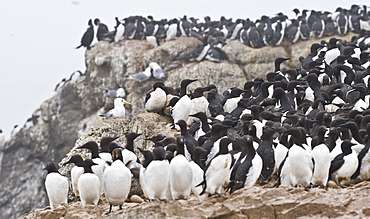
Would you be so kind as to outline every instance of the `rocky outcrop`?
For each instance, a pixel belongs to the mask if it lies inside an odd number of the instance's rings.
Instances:
[[[286,219],[303,217],[318,218],[366,218],[370,217],[370,209],[368,204],[370,200],[369,194],[370,188],[370,182],[364,182],[353,187],[349,187],[345,189],[323,189],[315,188],[305,191],[304,188],[265,188],[257,186],[250,188],[241,189],[231,195],[224,195],[209,198],[205,201],[200,202],[193,197],[189,200],[184,200],[164,202],[125,203],[121,212],[115,207],[110,215],[106,215],[102,212],[107,212],[109,205],[101,199],[102,202],[97,206],[91,206],[83,207],[77,202],[66,205],[61,205],[54,210],[48,208],[34,210],[20,218],[24,219],[33,218],[42,218],[47,219],[64,217],[65,218],[103,218],[112,219],[141,218],[247,218],[263,218]]]
[[[286,63],[286,67],[297,67],[298,57],[308,55],[309,45],[318,40],[314,39],[280,47],[266,47],[259,49],[249,48],[237,41],[233,41],[222,48],[228,56],[228,60],[217,63],[207,61],[199,62],[191,62],[187,59],[191,53],[201,42],[194,38],[181,37],[173,41],[165,42],[156,48],[152,48],[146,41],[128,40],[117,43],[99,42],[85,54],[87,68],[85,74],[75,80],[66,83],[63,87],[59,88],[53,97],[43,103],[32,115],[32,119],[24,125],[20,131],[11,138],[0,152],[2,157],[1,163],[0,218],[14,218],[35,208],[47,206],[47,199],[43,184],[45,175],[41,172],[46,161],[57,163],[62,160],[69,151],[82,140],[75,141],[80,137],[92,132],[91,127],[97,128],[104,122],[99,115],[103,114],[113,106],[113,100],[105,97],[104,90],[125,87],[127,94],[126,99],[132,103],[127,109],[128,118],[132,121],[116,121],[126,125],[125,129],[119,133],[114,133],[115,128],[107,128],[107,135],[123,134],[130,131],[156,130],[156,126],[150,128],[145,120],[135,124],[136,119],[145,119],[149,114],[143,114],[145,94],[149,91],[156,80],[152,79],[141,83],[127,79],[128,75],[134,74],[145,69],[149,62],[156,62],[163,67],[168,76],[164,83],[168,86],[177,87],[183,78],[195,78],[199,80],[190,85],[189,89],[210,84],[216,84],[220,92],[232,87],[242,87],[245,81],[258,77],[263,77],[268,72],[273,71],[275,57],[293,57],[290,61]],[[156,118],[157,123],[166,126],[166,118]],[[349,34],[345,39],[350,39]],[[145,135],[151,135],[149,131]],[[320,40],[329,40],[324,38]]]

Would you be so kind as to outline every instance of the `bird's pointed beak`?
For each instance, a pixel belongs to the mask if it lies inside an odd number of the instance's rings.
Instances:
[[[130,102],[126,101],[125,100],[124,104],[132,104]]]

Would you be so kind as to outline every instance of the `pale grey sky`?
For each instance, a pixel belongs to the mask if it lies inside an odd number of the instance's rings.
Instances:
[[[181,17],[185,15],[201,18],[209,15],[214,21],[222,16],[236,18],[249,18],[254,20],[265,14],[271,16],[279,12],[283,12],[289,16],[293,16],[292,8],[334,11],[338,7],[350,8],[351,4],[366,4],[367,1],[350,2],[345,0],[329,1],[316,0],[304,1],[283,1],[269,0],[259,1],[231,0],[185,0],[181,1],[165,0],[150,1],[96,0],[14,0],[4,2],[0,8],[1,31],[0,38],[0,117],[0,127],[8,136],[14,125],[23,125],[36,109],[46,100],[54,95],[54,88],[56,84],[76,70],[85,71],[84,58],[84,49],[74,50],[79,44],[82,36],[87,27],[87,21],[97,17],[112,30],[115,23],[114,17],[124,18],[133,15],[152,15],[155,19]]]

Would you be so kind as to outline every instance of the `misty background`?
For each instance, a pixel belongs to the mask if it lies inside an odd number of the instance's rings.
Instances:
[[[4,2],[0,8],[1,31],[0,43],[0,127],[6,135],[8,140],[11,131],[15,125],[23,126],[26,121],[43,102],[53,96],[55,86],[64,78],[68,78],[75,70],[85,71],[84,55],[85,48],[75,49],[80,43],[81,38],[87,27],[88,20],[98,18],[112,30],[115,24],[115,17],[122,19],[132,15],[153,16],[155,20],[163,18],[168,19],[185,16],[198,18],[202,21],[204,16],[210,16],[212,20],[218,20],[222,16],[235,20],[238,18],[256,20],[263,15],[272,16],[281,11],[291,18],[295,15],[292,10],[296,8],[301,10],[306,9],[322,10],[334,12],[337,7],[341,7],[349,9],[352,4],[367,4],[367,1],[350,2],[345,0],[331,1],[321,1],[317,0],[305,1],[278,1],[270,0],[249,2],[241,0],[230,0],[226,1],[216,0],[198,0],[176,1],[168,0],[146,1],[98,0],[35,0],[31,1],[25,0],[14,0]]]

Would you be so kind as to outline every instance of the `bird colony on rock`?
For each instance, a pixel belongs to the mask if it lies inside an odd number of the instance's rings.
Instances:
[[[80,149],[90,149],[92,158],[84,160],[78,155],[72,156],[67,163],[75,163],[71,171],[72,188],[76,197],[80,197],[82,205],[97,204],[102,192],[110,204],[110,212],[113,204],[121,206],[127,198],[131,180],[135,178],[139,180],[145,198],[152,200],[165,200],[188,199],[192,193],[201,200],[224,191],[234,192],[239,189],[259,184],[272,183],[276,186],[313,187],[326,187],[330,180],[343,187],[370,179],[370,91],[369,87],[370,69],[370,58],[368,50],[370,43],[370,32],[358,30],[360,34],[348,42],[336,38],[312,44],[310,53],[305,57],[300,58],[301,65],[295,69],[282,70],[279,65],[290,58],[276,58],[274,71],[266,74],[266,79],[260,78],[245,82],[242,88],[232,87],[221,94],[216,85],[211,84],[189,92],[186,86],[197,80],[183,79],[179,88],[166,87],[162,82],[155,83],[152,90],[145,96],[145,110],[173,117],[173,127],[180,132],[177,139],[171,137],[167,138],[161,134],[145,139],[153,142],[153,151],[137,147],[145,159],[140,161],[135,153],[133,141],[141,134],[131,133],[127,135],[127,146],[123,148],[114,142],[117,138],[103,137],[100,142],[100,154],[98,144],[94,141],[85,143]],[[48,172],[45,183],[51,206],[67,202],[68,182],[66,177],[60,175],[54,165],[48,164],[46,168]],[[360,22],[360,27],[366,14],[366,7],[361,8],[353,6],[350,10],[339,9],[333,14],[303,11],[293,23],[301,27],[312,14],[316,14],[316,19],[324,19],[323,23],[331,19],[340,20],[342,15],[353,22],[352,16],[357,14],[355,21]],[[138,16],[125,19],[126,38],[146,37],[137,29],[128,29],[129,24],[139,28]],[[271,19],[262,19],[268,26]],[[170,23],[181,25],[185,20]],[[144,20],[140,20],[142,29],[145,24]],[[113,112],[112,116],[122,116]],[[277,18],[274,22],[283,23]],[[307,22],[308,27],[311,22],[309,18]],[[122,104],[124,99],[118,98]]]
[[[98,41],[103,40],[117,43],[123,39],[147,40],[147,42],[155,48],[164,41],[172,40],[178,37],[195,37],[204,43],[198,47],[191,55],[188,59],[199,61],[206,59],[211,61],[218,62],[223,59],[227,59],[227,55],[222,51],[221,47],[229,42],[233,40],[238,40],[249,47],[258,48],[266,46],[279,46],[284,40],[289,43],[295,43],[300,40],[306,40],[313,37],[319,38],[335,34],[344,35],[350,32],[359,33],[363,31],[370,31],[370,19],[367,5],[354,5],[349,9],[338,7],[334,12],[324,11],[294,9],[295,16],[291,18],[281,12],[274,16],[269,17],[264,15],[259,19],[255,21],[248,19],[227,19],[223,16],[218,20],[212,21],[209,16],[204,17],[203,21],[193,17],[188,18],[185,16],[179,19],[175,18],[168,20],[166,19],[156,20],[151,16],[144,17],[140,16],[131,16],[123,19],[115,18],[116,24],[113,31],[109,31],[108,27],[97,18],[93,21],[97,28],[96,37]],[[95,33],[91,18],[88,22],[88,27],[81,40],[81,44],[77,48],[83,46],[90,50]]]

